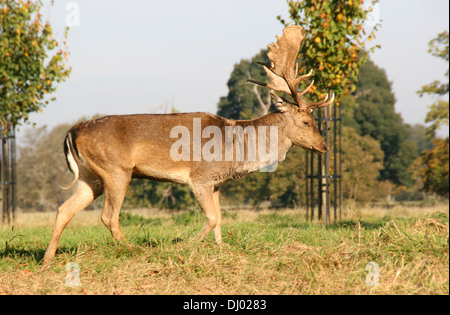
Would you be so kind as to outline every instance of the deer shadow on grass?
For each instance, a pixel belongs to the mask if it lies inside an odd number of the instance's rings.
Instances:
[[[11,259],[20,261],[24,260],[29,261],[33,261],[39,264],[43,259],[45,253],[45,249],[38,248],[32,249],[22,249],[11,247],[6,247],[1,250],[0,251],[0,259]]]
[[[24,243],[16,242],[21,238],[26,237],[21,234],[16,234],[9,238],[1,244],[0,242],[0,259],[3,259],[15,261],[19,264],[24,264],[35,263],[38,265],[42,265],[46,250],[46,246],[42,243],[29,242],[25,241]],[[72,244],[74,245],[62,246],[58,248],[56,254],[58,255],[62,255],[66,257],[75,256],[79,253],[81,244]]]
[[[13,245],[5,244],[7,245],[0,249],[0,259],[8,259],[17,261],[17,263],[28,263],[32,262],[42,266],[46,248],[23,248],[17,247]],[[61,255],[65,254],[73,256],[78,252],[79,246],[75,245],[75,246],[64,247],[58,248],[56,255]]]

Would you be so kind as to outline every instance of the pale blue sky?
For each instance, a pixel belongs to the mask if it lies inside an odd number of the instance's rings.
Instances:
[[[32,114],[29,119],[38,126],[46,125],[53,127],[61,123],[72,123],[83,116],[90,116],[97,113],[106,114],[145,113],[155,111],[162,104],[170,104],[182,112],[201,111],[216,113],[219,98],[227,94],[227,81],[235,63],[244,58],[250,58],[275,39],[275,34],[281,34],[283,26],[276,19],[277,15],[288,17],[286,0],[130,0],[126,1],[108,0],[81,0],[75,1],[57,0],[50,13],[50,18],[55,27],[57,39],[62,34],[67,15],[66,4],[70,2],[78,3],[80,10],[80,25],[71,27],[68,43],[70,52],[69,63],[74,70],[67,82],[61,84],[55,94],[57,100],[49,105],[41,114]],[[440,32],[449,28],[449,2],[445,0],[380,0],[379,13],[382,23],[375,42],[383,46],[372,57],[375,63],[386,70],[397,100],[396,109],[407,123],[423,123],[429,104],[434,100],[429,98],[419,98],[415,92],[423,85],[438,79],[443,80],[448,65],[427,53],[427,43]],[[31,126],[21,127],[20,135]]]

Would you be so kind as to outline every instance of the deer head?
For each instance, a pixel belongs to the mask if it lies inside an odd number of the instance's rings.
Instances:
[[[315,123],[314,117],[311,115],[312,109],[329,106],[334,100],[334,93],[329,92],[324,99],[318,102],[309,102],[305,100],[303,96],[310,90],[314,83],[314,79],[302,92],[298,90],[299,84],[313,75],[312,69],[309,73],[299,76],[298,64],[296,62],[302,40],[303,40],[305,32],[301,26],[288,26],[283,31],[283,36],[277,36],[277,42],[268,46],[269,50],[267,56],[271,60],[271,64],[262,64],[272,83],[264,83],[252,80],[248,81],[271,89],[270,93],[277,109],[281,112],[286,114],[286,129],[287,135],[293,144],[314,151],[323,153],[327,151],[327,146],[319,132]],[[287,93],[292,97],[292,101],[288,101],[274,93],[273,91],[277,91]]]

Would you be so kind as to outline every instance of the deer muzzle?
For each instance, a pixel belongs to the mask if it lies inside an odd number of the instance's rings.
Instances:
[[[321,153],[326,153],[328,151],[328,147],[325,141],[323,141],[320,145],[316,146],[310,146],[310,148],[309,149],[316,152]]]

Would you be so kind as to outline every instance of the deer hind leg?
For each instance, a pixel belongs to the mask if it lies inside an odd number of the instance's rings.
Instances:
[[[199,190],[193,187],[193,191],[196,198],[207,220],[207,222],[205,226],[202,230],[197,237],[200,240],[204,238],[209,232],[216,228],[219,221],[219,216],[217,215],[216,208],[213,195],[214,195],[214,187],[201,187]]]
[[[125,238],[120,228],[119,219],[120,210],[124,200],[126,192],[130,183],[131,179],[131,174],[123,173],[124,174],[110,176],[114,180],[110,182],[104,182],[104,193],[105,197],[104,202],[101,218],[102,221],[105,225],[110,231],[114,239],[118,241],[124,240]]]
[[[101,194],[101,187],[97,186],[93,180],[88,182],[81,180],[79,180],[72,196],[67,201],[62,204],[58,210],[55,223],[53,229],[51,238],[44,257],[44,264],[49,263],[55,255],[60,238],[64,229],[74,215],[85,208]]]
[[[216,243],[219,244],[222,242],[221,222],[221,210],[220,206],[219,189],[215,188],[213,192],[213,198],[217,220],[217,224],[214,228],[214,232]]]

